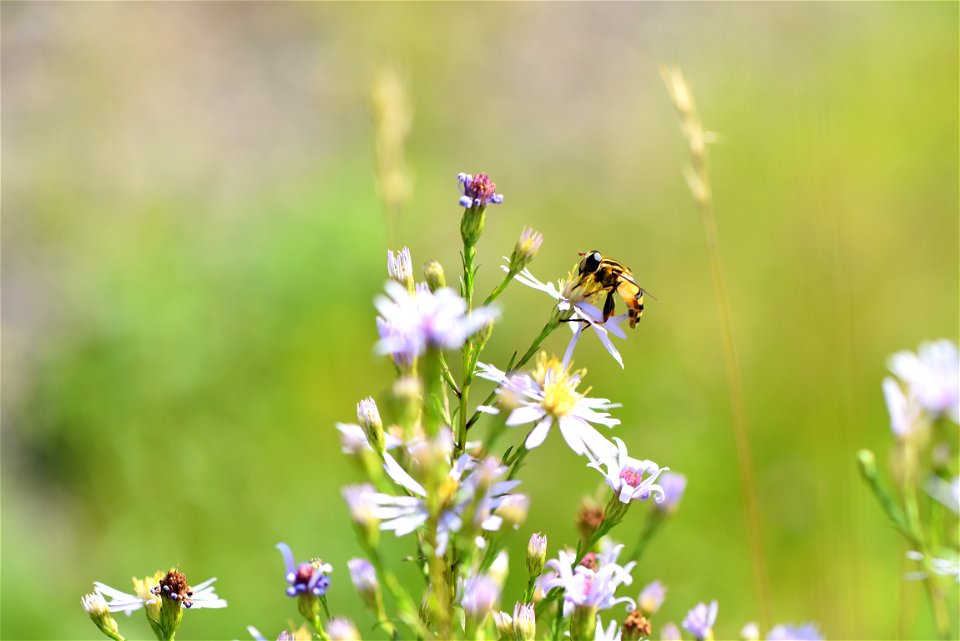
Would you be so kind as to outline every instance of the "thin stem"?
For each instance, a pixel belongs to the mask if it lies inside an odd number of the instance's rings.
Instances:
[[[660,525],[664,520],[663,516],[656,512],[650,516],[645,525],[644,529],[639,537],[636,545],[628,558],[633,561],[638,561],[655,533],[658,529]]]
[[[699,210],[704,227],[724,357],[724,363],[736,448],[740,482],[745,501],[747,531],[754,590],[761,621],[765,627],[770,623],[767,599],[767,575],[753,471],[752,457],[747,429],[743,386],[733,333],[729,300],[722,268],[717,229],[710,182],[707,149],[707,137],[695,108],[691,93],[679,69],[663,69],[662,74],[672,101],[681,117],[683,131],[689,146],[691,165],[686,174],[687,182]]]
[[[560,323],[555,316],[552,316],[540,333],[520,359],[511,367],[507,373],[508,376],[512,374],[525,365],[537,352],[540,346],[552,332],[558,328]],[[496,406],[498,402],[495,388],[488,395],[481,404],[485,406]],[[466,430],[469,430],[479,419],[483,413],[477,410],[466,423]]]
[[[483,303],[484,306],[488,305],[496,300],[505,290],[516,275],[517,271],[511,270],[506,273],[504,278],[492,292],[488,296]]]

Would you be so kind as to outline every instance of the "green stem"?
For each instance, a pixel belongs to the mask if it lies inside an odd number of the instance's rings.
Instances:
[[[655,533],[664,519],[660,513],[654,512],[650,517],[645,525],[644,529],[639,538],[636,545],[628,558],[632,561],[637,561],[643,553]]]
[[[560,324],[559,320],[554,314],[524,354],[509,370],[506,374],[509,376],[525,365],[537,352],[540,346],[552,332],[558,328]],[[481,405],[490,406],[495,406],[497,402],[496,388],[490,392]],[[469,430],[479,419],[483,413],[479,411],[475,411],[471,417],[466,423],[466,430]]]
[[[496,300],[505,290],[517,273],[516,271],[510,270],[498,285],[488,296],[483,303],[484,306],[488,305]]]

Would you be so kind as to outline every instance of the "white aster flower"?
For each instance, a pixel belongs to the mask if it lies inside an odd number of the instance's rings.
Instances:
[[[601,292],[597,290],[584,291],[578,284],[572,272],[566,280],[558,280],[558,285],[540,282],[528,269],[524,269],[514,278],[518,282],[548,295],[556,301],[558,310],[570,315],[569,319],[573,321],[569,323],[573,336],[567,348],[564,358],[564,363],[569,363],[582,332],[588,327],[592,328],[605,348],[621,367],[624,367],[622,357],[607,335],[612,334],[622,339],[626,339],[626,333],[618,326],[627,318],[626,314],[612,316],[604,322],[602,311],[590,302]],[[509,273],[509,266],[501,266],[501,269]]]
[[[573,567],[577,555],[570,551],[562,550],[558,552],[558,558],[547,561],[547,566],[555,571],[556,575],[544,581],[541,585],[545,591],[558,587],[563,588],[564,616],[569,616],[576,606],[595,607],[599,610],[608,609],[620,603],[627,603],[630,609],[635,609],[636,605],[635,601],[629,597],[616,598],[615,593],[620,585],[630,585],[632,581],[631,572],[636,563],[632,561],[621,567],[616,561],[624,545],[610,546],[595,558],[595,567],[588,567],[582,564]]]
[[[620,631],[616,620],[612,620],[606,629],[603,627],[600,616],[598,614],[596,624],[596,629],[594,641],[621,641],[621,631]]]
[[[440,515],[438,529],[438,554],[444,553],[451,532],[459,532],[463,526],[463,515],[468,505],[476,504],[475,520],[479,528],[488,531],[497,531],[501,526],[504,520],[494,513],[504,502],[513,500],[514,495],[509,492],[518,485],[519,481],[494,482],[487,485],[486,493],[478,501],[477,492],[480,485],[479,474],[472,473],[464,479],[465,474],[477,468],[477,462],[470,456],[464,453],[456,462],[449,473],[448,482],[456,489],[449,503]],[[424,524],[429,516],[426,499],[427,493],[425,488],[408,474],[392,456],[387,454],[385,458],[385,470],[396,483],[410,492],[414,496],[395,496],[382,493],[373,493],[368,499],[372,505],[372,513],[381,521],[381,530],[393,530],[398,537],[409,534]],[[495,477],[501,476],[507,471],[507,467],[498,467],[492,472]]]
[[[336,428],[341,432],[341,451],[345,454],[358,454],[364,451],[372,451],[373,448],[370,446],[365,432],[359,424],[349,423],[336,423]],[[394,449],[402,445],[401,439],[388,431],[384,431],[384,437],[385,447],[387,450]]]
[[[616,447],[590,424],[598,424],[610,428],[621,423],[605,411],[620,406],[602,398],[591,398],[576,391],[581,379],[581,372],[570,372],[568,367],[555,358],[547,358],[546,353],[540,353],[532,374],[521,373],[510,377],[493,366],[482,363],[478,364],[478,376],[502,384],[499,393],[511,395],[517,407],[512,410],[506,421],[506,425],[513,426],[536,423],[524,442],[527,450],[537,448],[546,438],[555,420],[558,422],[561,433],[570,448],[578,455],[587,455],[593,459],[615,456]]]
[[[888,364],[891,371],[907,385],[910,394],[914,396],[922,407],[934,417],[946,414],[954,423],[960,423],[960,358],[956,345],[945,339],[932,342],[921,343],[916,354],[908,351],[901,351],[891,357]]]
[[[381,338],[376,347],[377,353],[390,354],[399,364],[409,364],[430,346],[445,350],[460,348],[467,338],[494,320],[498,315],[498,310],[489,306],[477,308],[468,314],[466,302],[451,288],[441,288],[432,293],[427,287],[418,287],[415,293],[411,293],[396,281],[388,281],[385,286],[387,296],[378,296],[374,302],[378,311],[377,324]]]
[[[176,571],[171,571],[161,580],[159,585],[150,590],[154,595],[151,599],[146,599],[120,591],[100,582],[94,582],[96,592],[108,599],[107,606],[111,612],[123,612],[129,616],[132,612],[145,606],[157,603],[161,596],[161,586],[164,594],[175,600],[180,599],[186,608],[223,608],[227,606],[227,602],[223,599],[219,598],[212,585],[217,579],[213,577],[193,587],[186,586],[185,578]],[[175,584],[170,581],[171,576],[183,578],[182,590],[178,592],[170,592],[169,586]]]
[[[645,500],[653,496],[655,501],[659,503],[664,501],[665,495],[663,488],[655,482],[660,474],[670,468],[660,468],[654,461],[636,459],[629,456],[625,444],[621,439],[614,437],[617,447],[617,452],[615,456],[610,456],[589,462],[589,466],[603,473],[607,483],[618,496],[621,503],[629,503],[634,500]],[[607,467],[605,472],[601,465]]]

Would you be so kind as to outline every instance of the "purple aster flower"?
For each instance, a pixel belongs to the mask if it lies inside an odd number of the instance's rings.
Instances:
[[[656,502],[662,502],[665,496],[662,487],[656,484],[657,477],[668,468],[661,468],[654,462],[647,460],[639,460],[629,456],[625,445],[621,439],[614,437],[618,450],[615,456],[606,456],[590,462],[589,466],[594,468],[603,473],[607,483],[618,497],[621,503],[627,504],[634,500],[645,500],[653,496]],[[606,472],[602,469],[601,465],[606,466]]]
[[[644,614],[648,616],[657,612],[664,601],[665,597],[666,589],[658,579],[647,585],[641,592],[638,598],[638,607]]]
[[[452,500],[440,516],[438,528],[438,554],[444,553],[451,532],[459,532],[464,525],[462,517],[468,505],[476,504],[475,518],[479,528],[489,531],[499,530],[503,522],[503,518],[493,513],[511,496],[510,491],[518,485],[520,481],[506,481],[487,483],[480,483],[478,474],[463,475],[477,467],[476,461],[465,453],[456,462],[449,473],[448,482],[457,488]],[[374,504],[373,514],[381,520],[381,529],[394,531],[397,536],[409,534],[425,523],[429,515],[426,489],[409,475],[388,453],[385,457],[385,471],[397,483],[415,496],[394,496],[382,493],[373,494],[371,499]],[[496,478],[506,474],[507,468],[498,466],[492,473]],[[482,486],[486,487],[485,494],[477,500],[477,494]]]
[[[922,409],[914,396],[905,394],[900,384],[893,377],[885,377],[882,382],[882,389],[890,420],[891,430],[896,437],[901,439],[909,436],[920,423],[920,419],[922,415]]]
[[[376,347],[377,352],[391,355],[399,365],[408,365],[428,347],[449,350],[461,347],[467,338],[494,320],[498,315],[498,310],[489,306],[477,308],[468,314],[466,301],[450,288],[442,288],[432,292],[424,286],[412,294],[394,281],[388,281],[385,287],[388,296],[379,296],[375,303],[380,314],[376,319],[381,338]]]
[[[354,586],[361,595],[366,594],[374,593],[379,589],[379,585],[375,570],[372,564],[367,560],[360,558],[356,558],[348,561],[348,566]]]
[[[483,573],[469,579],[464,583],[461,604],[465,612],[474,619],[480,621],[499,603],[501,588],[495,580]]]
[[[800,625],[783,624],[775,626],[766,637],[768,641],[820,641],[824,638],[815,624],[811,623]]]
[[[561,435],[576,455],[587,455],[592,459],[604,458],[616,455],[616,447],[594,428],[591,423],[612,427],[621,423],[605,411],[620,406],[602,398],[590,398],[577,391],[581,378],[581,372],[570,372],[568,366],[555,358],[549,358],[541,351],[532,374],[523,373],[508,377],[505,373],[490,365],[482,363],[478,364],[477,376],[502,384],[497,394],[510,396],[516,406],[506,420],[506,426],[516,426],[532,423],[536,424],[525,440],[527,450],[536,448],[543,443],[555,421],[559,424]]]
[[[331,618],[326,625],[326,631],[331,641],[361,641],[361,637],[355,625],[350,620],[343,618]]]
[[[460,173],[458,177],[459,188],[462,194],[459,203],[463,208],[485,207],[489,204],[500,204],[504,201],[502,194],[496,193],[494,184],[487,174],[479,173],[475,175]]]
[[[395,255],[393,251],[388,250],[388,274],[391,279],[402,285],[410,291],[414,288],[414,279],[411,254],[408,247],[402,247]]]
[[[960,358],[956,345],[945,339],[932,342],[921,343],[916,354],[908,351],[902,351],[895,354],[890,358],[889,365],[890,370],[907,385],[910,395],[916,398],[920,405],[933,416],[947,415],[953,422],[960,423]]]
[[[684,493],[687,483],[686,477],[682,474],[666,470],[659,476],[658,483],[664,494],[664,501],[656,503],[657,509],[666,512],[671,512],[677,509]]]
[[[310,594],[317,597],[324,597],[330,583],[328,575],[332,570],[332,566],[317,560],[296,565],[292,552],[288,545],[282,542],[275,545],[283,556],[285,564],[285,580],[290,584],[286,590],[286,594],[291,597],[295,597],[301,594]]]
[[[712,638],[713,633],[712,628],[716,621],[718,610],[718,604],[716,600],[712,600],[709,606],[703,603],[700,603],[690,610],[682,623],[682,627],[691,633],[697,640],[701,641],[705,639]]]
[[[678,628],[674,622],[669,622],[661,627],[661,641],[682,641],[682,637]]]
[[[595,607],[600,610],[608,609],[620,603],[627,603],[631,608],[636,605],[633,599],[629,597],[616,598],[615,594],[620,585],[629,585],[633,582],[630,573],[636,564],[632,561],[621,567],[616,561],[624,545],[615,545],[598,555],[591,568],[579,563],[575,568],[576,553],[560,549],[557,559],[551,559],[546,565],[557,573],[543,576],[547,577],[541,584],[544,592],[557,587],[563,588],[564,608],[564,616],[569,616],[576,607]]]

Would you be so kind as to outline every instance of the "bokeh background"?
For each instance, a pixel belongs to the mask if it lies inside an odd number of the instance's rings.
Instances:
[[[751,586],[741,495],[703,230],[680,173],[686,152],[657,67],[678,62],[691,80],[705,125],[721,137],[712,150],[716,207],[745,388],[774,621],[817,621],[831,639],[933,635],[920,586],[901,582],[903,546],[856,475],[855,451],[870,446],[884,459],[891,443],[880,387],[887,355],[930,338],[958,336],[958,4],[410,4],[4,3],[2,9],[2,637],[91,639],[96,633],[78,604],[93,579],[126,589],[130,576],[177,564],[196,582],[214,574],[230,608],[187,615],[179,638],[245,638],[248,623],[271,635],[298,616],[286,596],[276,541],[335,563],[331,607],[371,626],[349,582],[345,561],[358,553],[338,488],[358,476],[339,452],[334,422],[353,419],[355,401],[390,384],[391,366],[374,355],[373,298],[384,281],[387,243],[409,243],[417,263],[437,257],[454,273],[458,262],[457,171],[488,171],[507,201],[491,212],[481,250],[480,292],[498,282],[497,264],[525,224],[541,229],[547,240],[533,269],[544,280],[564,275],[580,250],[596,248],[629,264],[658,299],[622,347],[624,372],[590,339],[577,352],[596,393],[623,402],[621,435],[637,452],[689,475],[683,508],[654,541],[636,574],[639,585],[658,577],[670,587],[661,621],[678,620],[697,600],[720,599],[719,637],[731,637],[759,614]],[[391,240],[374,184],[370,88],[383,65],[401,70],[415,115],[407,152],[416,189]],[[518,564],[529,532],[544,529],[552,546],[574,541],[573,514],[598,479],[556,439],[550,439],[521,474],[534,506],[513,547]],[[530,341],[550,311],[546,297],[516,286],[503,297],[505,315],[488,356],[499,362]],[[151,636],[139,615],[124,627],[129,637]],[[407,542],[387,539],[392,554],[407,554]],[[520,571],[506,593],[509,603],[520,591]]]

